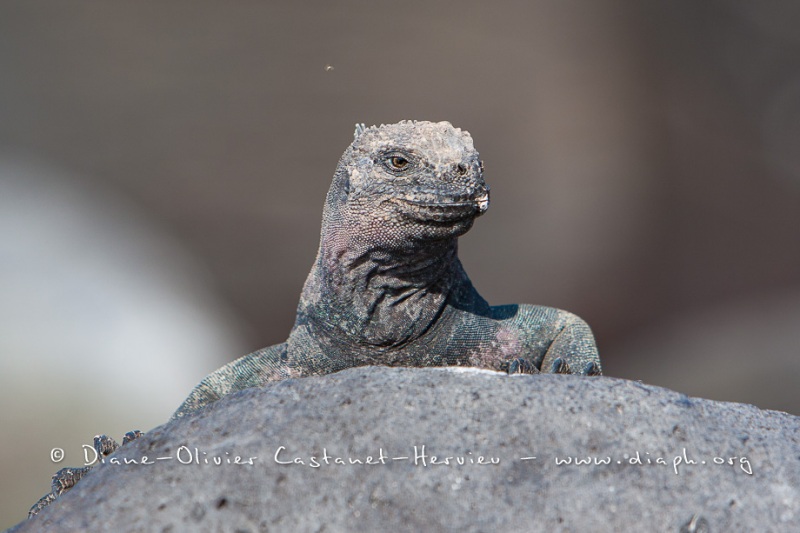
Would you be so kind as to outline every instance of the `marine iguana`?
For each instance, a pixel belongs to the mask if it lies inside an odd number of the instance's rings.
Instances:
[[[461,365],[514,373],[601,374],[601,366],[593,335],[588,325],[576,315],[554,308],[524,304],[490,306],[473,287],[457,256],[457,241],[489,207],[489,189],[483,178],[483,164],[469,134],[445,122],[402,121],[396,124],[367,127],[357,124],[354,140],[341,157],[325,201],[318,254],[301,293],[295,323],[286,342],[259,350],[221,367],[200,382],[172,417],[183,417],[234,392],[286,379],[333,373],[348,368],[367,365],[419,367]],[[53,490],[31,509],[31,516],[78,480],[89,469],[65,469],[54,476]],[[94,445],[103,456],[116,448],[115,441],[100,435]]]

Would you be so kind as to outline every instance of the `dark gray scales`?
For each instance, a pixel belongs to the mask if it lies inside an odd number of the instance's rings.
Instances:
[[[221,367],[201,381],[172,417],[183,417],[234,392],[290,378],[328,374],[352,367],[371,365],[421,367],[454,365],[483,368],[515,374],[544,372],[599,375],[602,367],[589,325],[574,314],[554,308],[524,304],[490,306],[474,289],[457,256],[457,241],[489,207],[489,188],[483,179],[483,164],[469,134],[447,123],[404,121],[394,124],[367,128],[357,125],[354,140],[341,157],[325,202],[318,254],[301,293],[295,324],[286,342],[259,350]],[[31,516],[77,482],[89,469],[64,469],[54,476],[53,490],[31,509]],[[102,454],[117,448],[114,441],[101,435],[95,443]]]
[[[573,314],[553,308],[523,304],[491,306],[475,291],[457,256],[457,241],[488,208],[490,191],[483,178],[483,164],[469,134],[447,123],[405,121],[378,127],[356,126],[355,139],[341,157],[325,202],[319,250],[300,297],[296,321],[287,341],[249,354],[213,372],[197,386],[173,416],[181,417],[236,391],[287,378],[326,374],[357,366],[372,365],[419,367],[461,365],[515,373],[551,372],[596,375],[602,371],[593,335],[585,322]]]

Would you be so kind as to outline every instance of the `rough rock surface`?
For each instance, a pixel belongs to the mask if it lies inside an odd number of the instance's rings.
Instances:
[[[100,465],[76,487],[32,519],[11,529],[16,533],[31,531],[462,531],[680,531],[693,517],[710,531],[794,531],[800,521],[800,418],[747,405],[708,401],[627,380],[557,375],[505,375],[489,371],[445,368],[414,369],[365,367],[321,377],[293,379],[232,395],[191,416],[171,421],[121,449],[111,457],[141,460],[146,455],[155,464]],[[571,457],[611,460],[609,465],[556,464]],[[323,453],[343,459],[347,464],[324,464]],[[198,449],[200,464],[182,464]],[[236,455],[254,464],[231,465]],[[348,464],[369,457],[379,464]],[[306,463],[279,465],[274,458],[280,460]]]

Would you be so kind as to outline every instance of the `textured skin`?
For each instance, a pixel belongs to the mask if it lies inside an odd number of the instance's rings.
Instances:
[[[327,374],[356,366],[373,365],[419,367],[461,365],[514,373],[552,372],[597,375],[602,371],[592,331],[578,316],[558,309],[522,304],[491,306],[475,291],[457,256],[457,241],[489,207],[489,189],[483,178],[483,164],[469,134],[446,123],[406,121],[378,127],[357,126],[355,139],[341,157],[325,202],[319,250],[300,297],[295,324],[286,342],[256,351],[226,365],[204,378],[172,416],[182,417],[237,391],[290,378]],[[91,467],[61,469],[53,478],[52,491],[37,502],[29,513],[31,517],[77,482]],[[97,452],[105,456],[118,446],[112,439],[102,436],[94,438]],[[142,433],[130,432],[123,444]]]
[[[457,256],[457,241],[488,208],[489,190],[483,179],[483,164],[469,134],[446,123],[405,121],[395,124],[366,128],[357,125],[355,139],[341,157],[326,199],[318,254],[302,291],[296,321],[287,341],[249,354],[208,375],[193,391],[173,416],[186,415],[233,392],[288,378],[326,374],[357,366],[370,365],[425,367],[430,366],[463,365],[516,373],[556,372],[560,373],[601,374],[600,362],[593,336],[586,323],[573,314],[553,308],[523,304],[491,306],[475,291]]]
[[[37,513],[75,485],[82,477],[92,470],[94,465],[82,467],[69,467],[61,469],[54,474],[52,478],[51,491],[36,502],[29,511],[28,518],[34,517]],[[103,458],[114,452],[120,445],[113,439],[105,435],[98,435],[94,437],[93,445],[98,458]],[[144,433],[136,430],[126,433],[123,439],[123,445],[137,438]]]

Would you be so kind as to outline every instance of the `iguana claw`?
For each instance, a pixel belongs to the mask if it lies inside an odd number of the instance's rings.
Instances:
[[[527,359],[521,358],[516,358],[508,362],[507,372],[509,375],[514,374],[536,374],[540,373],[539,369],[535,368],[537,367],[531,363]]]

